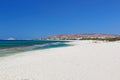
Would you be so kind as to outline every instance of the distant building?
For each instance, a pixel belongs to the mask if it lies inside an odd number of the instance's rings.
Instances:
[[[17,40],[15,38],[11,37],[6,40]]]

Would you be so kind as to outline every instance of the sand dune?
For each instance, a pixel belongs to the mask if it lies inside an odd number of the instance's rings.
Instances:
[[[42,50],[38,50],[34,51],[26,52],[19,54],[11,56],[0,58],[0,80],[120,80],[120,42],[98,42],[93,43],[93,41],[74,41],[67,44],[72,44],[73,46],[57,48],[48,49]]]

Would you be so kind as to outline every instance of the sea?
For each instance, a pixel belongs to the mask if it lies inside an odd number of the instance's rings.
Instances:
[[[50,40],[0,40],[0,57],[1,57],[17,54],[23,52],[35,50],[41,50],[51,48],[64,47],[69,46],[71,46],[65,43],[69,41],[61,41],[57,40],[59,41],[56,41],[52,40],[54,41]]]

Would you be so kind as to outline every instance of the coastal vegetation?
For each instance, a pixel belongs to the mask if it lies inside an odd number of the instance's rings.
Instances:
[[[120,41],[120,37],[117,37],[113,38],[84,38],[79,40],[95,40],[108,41]]]

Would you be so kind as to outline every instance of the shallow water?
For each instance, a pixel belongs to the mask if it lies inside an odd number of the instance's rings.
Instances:
[[[45,41],[41,40],[10,40],[12,41],[8,40],[0,40],[0,57],[11,55],[15,54],[19,52],[23,52],[28,51],[41,49],[54,48],[59,47],[70,46],[67,44],[64,43],[68,41],[51,41],[43,40]]]

